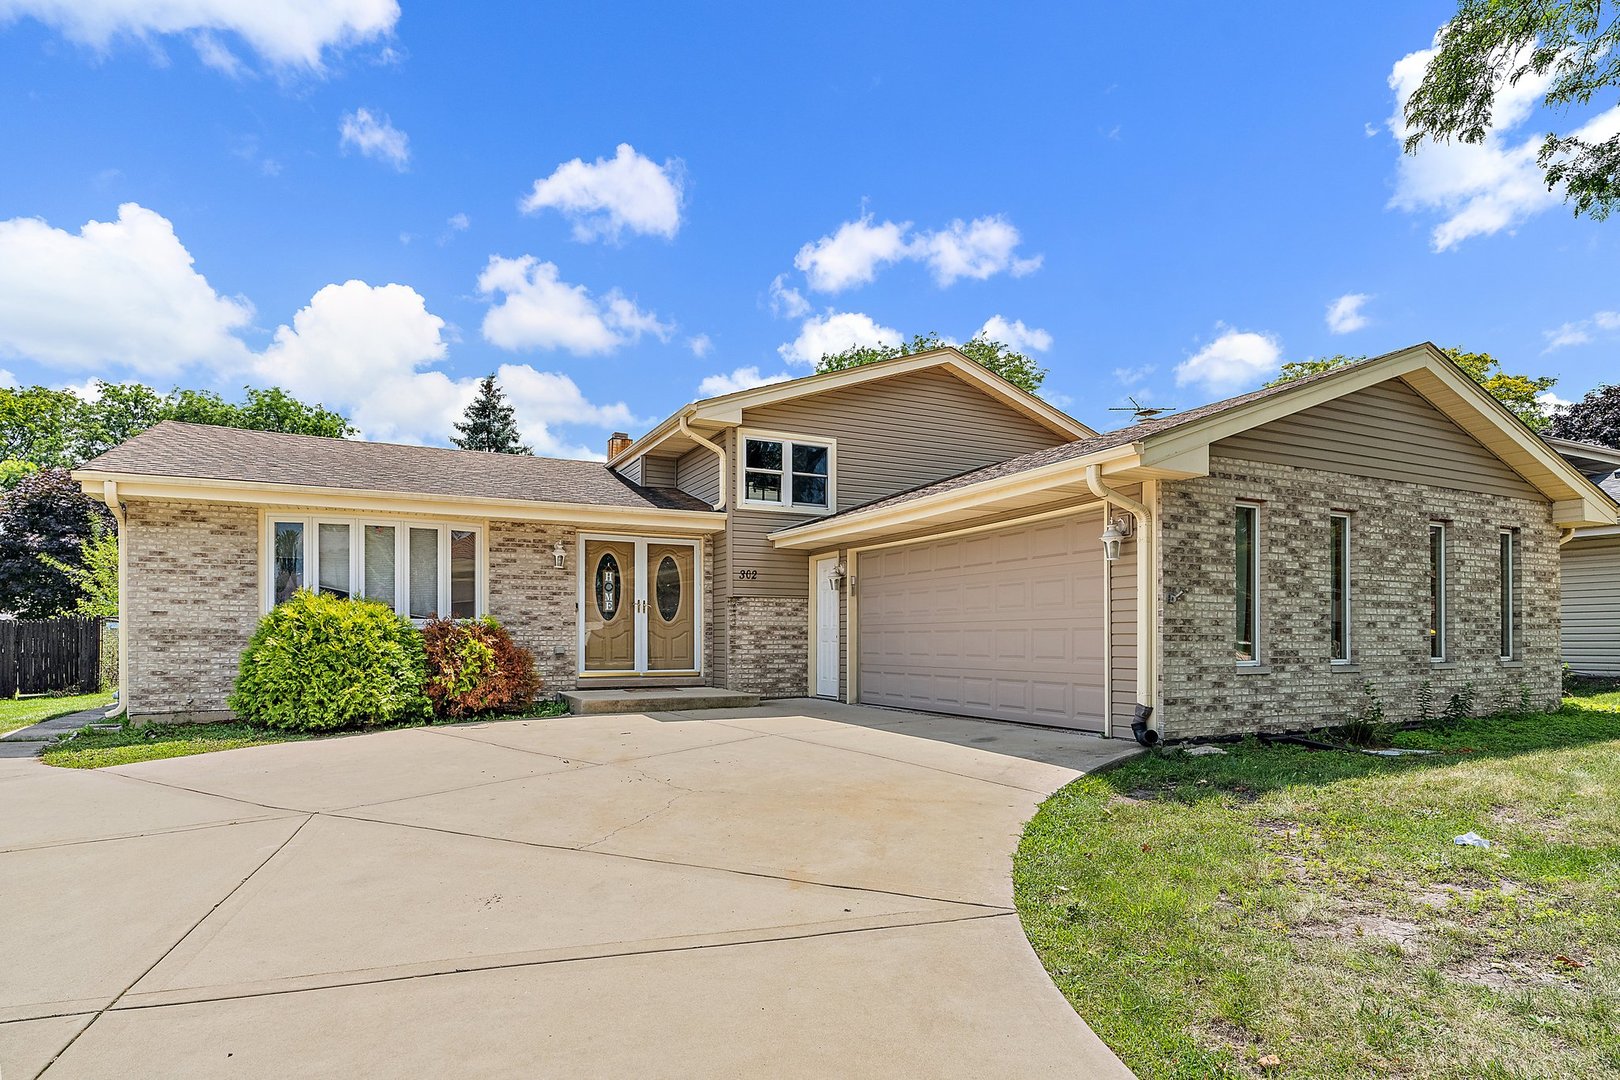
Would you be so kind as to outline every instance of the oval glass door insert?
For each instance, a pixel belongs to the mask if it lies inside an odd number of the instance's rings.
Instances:
[[[682,588],[681,576],[678,564],[672,556],[666,554],[660,562],[655,579],[655,600],[660,615],[665,622],[673,622],[680,612]]]
[[[611,552],[602,556],[598,563],[595,575],[595,593],[597,608],[605,619],[611,621],[616,615],[620,607],[622,596],[622,580],[618,564]]]

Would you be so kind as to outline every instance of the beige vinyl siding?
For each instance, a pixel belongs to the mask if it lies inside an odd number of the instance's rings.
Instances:
[[[617,469],[620,475],[631,482],[639,485],[642,481],[644,456],[638,456]]]
[[[647,455],[642,458],[642,484],[651,487],[666,487],[671,488],[677,486],[677,469],[676,460],[672,457],[658,457]]]
[[[744,429],[836,440],[835,462],[837,508],[842,510],[1068,440],[946,372],[920,371],[850,389],[820,394],[744,413]],[[808,516],[734,506],[727,526],[732,558],[730,577],[734,595],[800,597],[807,596],[808,571],[806,554],[774,551],[767,536]],[[737,439],[732,431],[728,484],[735,485]]]
[[[677,460],[675,486],[681,490],[712,504],[719,500],[719,458],[713,451],[701,446],[687,452]]]
[[[1243,459],[1378,479],[1431,485],[1500,496],[1536,499],[1540,497],[1527,482],[1405,384],[1397,378],[1211,444],[1211,456]]]
[[[1561,549],[1561,641],[1563,661],[1577,672],[1620,676],[1620,536],[1572,540]]]

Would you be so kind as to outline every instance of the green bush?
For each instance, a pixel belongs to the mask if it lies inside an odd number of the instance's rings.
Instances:
[[[242,719],[257,726],[286,731],[324,731],[427,720],[432,709],[423,689],[427,674],[422,636],[409,622],[375,601],[341,599],[301,590],[265,615],[242,657],[230,706]]]

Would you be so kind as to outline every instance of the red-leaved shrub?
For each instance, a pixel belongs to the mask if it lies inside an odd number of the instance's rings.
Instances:
[[[437,716],[458,718],[485,713],[519,711],[534,703],[542,685],[531,652],[515,644],[506,630],[492,616],[474,620],[431,619],[423,626],[422,633],[426,650],[428,677],[424,688]]]

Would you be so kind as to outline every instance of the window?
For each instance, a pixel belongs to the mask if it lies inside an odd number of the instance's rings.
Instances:
[[[790,508],[831,509],[833,502],[833,447],[831,443],[772,436],[745,436],[742,464],[743,502]]]
[[[311,587],[337,597],[362,597],[382,602],[400,614],[418,620],[444,614],[456,618],[472,618],[480,614],[483,573],[480,530],[470,526],[429,523],[398,523],[307,517],[271,517],[267,519],[266,606],[285,602],[298,588]]]
[[[1446,656],[1446,566],[1447,554],[1446,527],[1442,524],[1432,523],[1429,532],[1429,589],[1430,593],[1429,622],[1430,658],[1434,661],[1443,661]]]
[[[1257,506],[1240,504],[1236,508],[1235,556],[1236,584],[1236,613],[1235,658],[1239,664],[1258,664],[1259,595],[1258,584],[1259,565],[1258,550],[1259,510]]]
[[[1330,615],[1331,661],[1345,663],[1351,659],[1350,644],[1351,597],[1350,540],[1350,515],[1333,513],[1330,517],[1330,550],[1331,606]]]
[[[1517,591],[1515,533],[1510,529],[1502,529],[1499,533],[1500,607],[1500,657],[1504,660],[1514,660],[1516,645]]]
[[[275,523],[273,538],[273,575],[272,594],[277,605],[288,599],[298,590],[305,586],[304,523],[299,521],[287,521]]]

